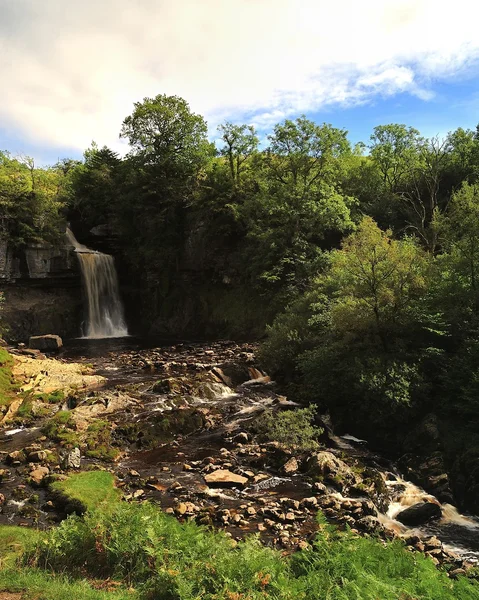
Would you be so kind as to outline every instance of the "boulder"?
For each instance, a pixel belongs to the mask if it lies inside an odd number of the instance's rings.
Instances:
[[[361,482],[361,479],[347,464],[330,452],[326,451],[322,451],[312,456],[308,462],[308,470],[311,475],[320,477],[325,481],[338,485],[342,488],[346,485],[356,485]]]
[[[62,461],[62,465],[61,465],[63,469],[79,469],[81,462],[81,454],[79,448],[75,448],[69,452],[63,457]]]
[[[294,457],[292,457],[284,464],[282,469],[285,474],[293,474],[297,472],[299,468],[298,460]]]
[[[29,338],[29,349],[36,349],[42,351],[58,351],[63,345],[62,339],[59,335],[48,334],[47,335],[37,336],[33,336]]]
[[[30,472],[29,476],[33,483],[39,486],[42,482],[45,477],[49,474],[49,468],[40,466]]]
[[[441,508],[438,504],[431,502],[420,502],[400,512],[395,518],[397,520],[405,525],[412,526],[420,525],[434,519],[441,518],[442,514]]]
[[[209,487],[244,487],[248,481],[248,478],[234,473],[228,470],[221,469],[212,472],[205,475],[205,480]]]

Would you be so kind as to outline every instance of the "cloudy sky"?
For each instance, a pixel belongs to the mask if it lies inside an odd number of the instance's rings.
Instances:
[[[266,133],[275,122],[304,113],[312,119],[348,129],[352,141],[367,140],[374,125],[397,122],[415,125],[425,135],[443,134],[459,126],[474,128],[479,121],[479,36],[477,32],[479,5],[473,0],[295,0],[0,0],[0,149],[29,154],[45,164],[66,156],[79,158],[92,139],[124,153],[127,147],[117,139],[123,118],[132,112],[133,102],[161,93],[182,95],[194,110],[207,118],[212,136],[218,123],[227,120],[252,123]]]

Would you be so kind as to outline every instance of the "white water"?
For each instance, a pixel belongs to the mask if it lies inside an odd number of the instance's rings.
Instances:
[[[124,316],[123,306],[120,298],[118,280],[113,257],[90,249],[78,242],[71,230],[67,228],[66,233],[69,242],[73,245],[78,256],[87,300],[87,319],[83,337],[89,339],[115,338],[128,336],[128,332]]]

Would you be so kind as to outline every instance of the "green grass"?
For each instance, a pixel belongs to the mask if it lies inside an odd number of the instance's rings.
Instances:
[[[84,580],[78,580],[74,581],[62,575],[53,575],[45,571],[37,569],[11,570],[0,571],[0,590],[11,592],[22,592],[22,600],[131,600],[138,598],[137,594],[124,588],[116,591],[102,591],[93,587],[91,582]]]
[[[51,484],[51,489],[62,494],[70,499],[78,501],[90,511],[100,510],[107,510],[119,501],[121,494],[120,490],[114,487],[115,478],[111,473],[104,471],[87,471],[72,475],[64,481],[58,481]]]
[[[31,545],[39,539],[40,533],[38,530],[24,527],[2,525],[0,528],[0,564],[2,569],[13,564],[18,555],[22,553],[26,545]]]

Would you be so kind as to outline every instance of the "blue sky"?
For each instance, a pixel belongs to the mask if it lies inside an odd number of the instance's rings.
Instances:
[[[453,3],[428,0],[213,0],[72,0],[65,11],[65,0],[0,0],[0,148],[33,156],[39,164],[51,164],[64,157],[80,158],[92,139],[124,154],[128,147],[117,139],[122,120],[132,111],[134,102],[161,93],[182,95],[194,111],[206,116],[213,138],[217,125],[225,120],[255,124],[264,138],[276,123],[303,113],[312,119],[349,130],[351,142],[367,141],[375,125],[396,122],[414,126],[425,136],[442,135],[458,127],[474,128],[479,121],[479,37],[476,30],[479,19],[479,7],[470,0],[457,0]]]

